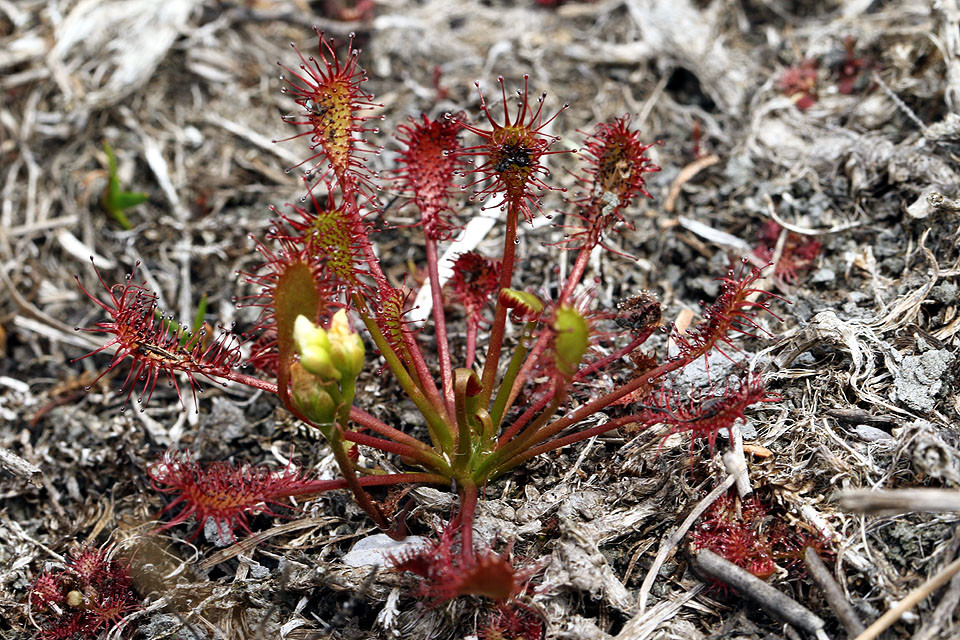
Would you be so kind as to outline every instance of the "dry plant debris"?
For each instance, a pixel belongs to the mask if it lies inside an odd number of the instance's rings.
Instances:
[[[569,107],[550,124],[550,136],[629,113],[647,140],[664,140],[649,153],[663,171],[646,176],[653,201],[636,203],[624,216],[632,226],[604,240],[621,255],[597,251],[586,266],[596,305],[609,309],[646,289],[658,295],[665,323],[685,316],[719,292],[713,276],[753,250],[779,264],[797,247],[819,245],[789,277],[770,277],[765,284],[793,304],[778,309],[784,324],[762,321],[778,340],[737,343],[781,400],[750,410],[737,426],[750,486],[785,523],[825,540],[828,568],[845,603],[868,628],[886,613],[887,637],[931,640],[957,637],[958,484],[960,439],[957,364],[960,324],[958,202],[960,198],[960,3],[954,0],[772,2],[441,0],[254,2],[97,2],[90,0],[0,0],[0,521],[0,636],[34,638],[42,621],[29,597],[39,577],[67,570],[77,549],[117,549],[142,600],[125,627],[145,637],[460,638],[475,635],[484,600],[463,598],[429,609],[410,597],[410,580],[397,572],[349,566],[341,558],[376,529],[343,493],[291,505],[289,520],[252,515],[253,535],[217,551],[216,527],[188,545],[189,530],[152,533],[164,504],[144,471],[166,447],[190,448],[203,460],[246,460],[285,469],[293,456],[319,478],[335,478],[333,454],[262,394],[235,386],[207,388],[196,411],[182,411],[174,393],[161,384],[147,410],[120,412],[122,378],[92,382],[109,359],[73,360],[101,345],[75,330],[99,319],[72,277],[94,282],[89,256],[112,282],[136,265],[161,306],[189,325],[204,294],[208,296],[207,322],[245,328],[255,319],[231,298],[256,292],[223,286],[258,261],[247,239],[269,220],[268,205],[296,200],[302,189],[291,167],[303,158],[282,143],[277,117],[298,112],[291,95],[281,93],[277,60],[289,61],[291,40],[304,51],[314,45],[313,24],[342,41],[354,31],[385,132],[425,112],[479,111],[474,80],[492,88],[498,72],[516,87],[526,72]],[[719,597],[693,570],[689,539],[673,534],[727,474],[719,456],[729,445],[723,432],[713,448],[688,437],[626,428],[536,459],[490,484],[477,508],[476,537],[536,573],[523,602],[554,638],[803,637],[735,596]],[[525,285],[558,288],[574,265],[558,225],[519,228]],[[828,637],[853,637],[813,579],[782,583],[778,567],[769,584],[821,619]],[[422,261],[426,248],[387,228],[376,246],[391,282],[412,285],[428,277],[407,267]],[[411,533],[430,535],[451,512],[450,494],[423,486],[396,498],[409,506]],[[356,384],[387,423],[413,424],[416,414],[387,378],[366,370]],[[134,228],[125,231],[99,206],[108,178],[104,141],[114,150],[120,185],[151,197],[126,213]],[[495,210],[473,218],[441,265],[470,250],[493,256]],[[676,381],[678,392],[706,393],[732,366],[717,355]],[[882,490],[867,514],[847,510],[852,490]],[[573,193],[572,158],[548,157],[553,176]],[[449,342],[464,347],[468,316],[450,317]],[[543,210],[561,224],[564,204],[557,193],[544,199]],[[390,141],[371,169],[394,166],[399,146]],[[398,202],[387,209],[392,225],[417,222]],[[523,622],[491,617],[491,628],[522,634]],[[802,69],[803,90],[784,89],[784,72]],[[923,491],[905,513],[895,491]],[[646,576],[652,576],[645,608],[637,602]]]

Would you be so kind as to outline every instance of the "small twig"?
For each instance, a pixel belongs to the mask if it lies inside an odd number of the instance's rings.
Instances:
[[[854,640],[873,640],[902,617],[905,613],[949,581],[960,572],[960,557],[945,567],[941,572],[915,589],[895,606],[889,610],[868,627],[864,632],[857,636]]]
[[[661,545],[655,558],[642,583],[638,600],[638,606],[640,614],[644,613],[649,593],[663,563],[671,551],[677,546],[694,523],[706,509],[733,485],[736,479],[735,475],[728,475],[722,482],[698,503],[676,531],[672,533]]]
[[[42,473],[40,469],[17,455],[0,446],[0,466],[15,475],[27,480],[37,487],[43,487],[39,477]]]
[[[664,208],[668,213],[672,213],[675,208],[676,201],[679,196],[682,186],[692,179],[702,170],[717,163],[719,159],[718,155],[712,154],[700,158],[685,166],[678,174],[671,186],[667,197],[665,201]]]
[[[269,138],[256,132],[243,124],[231,121],[219,116],[210,115],[204,121],[208,124],[217,126],[238,137],[246,140],[255,146],[274,155],[290,166],[295,166],[301,162],[301,158],[287,148],[277,144]]]
[[[588,440],[586,446],[584,446],[577,460],[570,470],[566,472],[561,483],[566,484],[578,472],[582,464],[589,452],[593,447],[596,441],[598,436],[594,436]]]
[[[933,640],[941,636],[941,631],[949,625],[960,602],[960,572],[953,577],[933,612],[925,618],[922,626],[914,635],[912,640]],[[960,531],[956,531],[947,548],[947,558],[955,557],[960,549]]]
[[[952,578],[948,587],[937,606],[923,626],[914,636],[913,640],[932,640],[940,636],[940,632],[945,628],[953,616],[960,601],[960,572]]]
[[[863,222],[852,222],[838,225],[825,229],[814,229],[803,227],[789,223],[779,217],[772,199],[768,194],[764,194],[764,199],[767,205],[770,217],[778,224],[782,227],[790,231],[801,235],[814,236],[824,235],[838,233],[857,227],[862,226]]]
[[[872,70],[871,79],[886,93],[888,97],[918,128],[921,133],[925,134],[927,130],[927,126],[916,114],[885,82],[877,70]]]
[[[661,624],[672,617],[691,599],[700,593],[706,586],[702,583],[698,583],[684,593],[669,599],[664,599],[645,613],[638,613],[624,625],[619,634],[613,640],[632,640],[638,638],[646,638]]]
[[[847,631],[849,636],[856,636],[864,631],[865,627],[850,603],[846,598],[844,593],[827,568],[813,547],[807,546],[804,556],[804,563],[811,576],[817,583],[823,592],[826,599]]]
[[[801,636],[793,627],[788,624],[785,624],[783,629],[784,635],[787,640],[800,640]]]
[[[707,549],[702,549],[693,556],[694,566],[705,576],[718,580],[732,587],[740,594],[755,602],[770,614],[819,638],[826,637],[823,631],[824,621],[794,600],[748,572]]]
[[[742,432],[739,426],[734,426],[731,430],[733,435],[733,439],[731,443],[731,449],[723,454],[722,459],[726,471],[735,478],[736,488],[740,497],[744,498],[753,492],[748,473],[744,452]]]
[[[893,515],[910,512],[933,512],[960,511],[960,491],[943,489],[920,488],[919,489],[881,490],[860,489],[840,492],[839,503],[841,508],[848,511],[877,515]]]
[[[854,407],[847,407],[845,408],[834,408],[826,410],[826,415],[841,421],[854,424],[864,424],[876,427],[891,429],[900,422],[894,417],[882,414],[874,415],[865,410]]]
[[[790,232],[785,228],[781,228],[781,229],[771,257],[769,261],[772,268],[766,277],[771,278],[776,273],[777,267],[782,256]],[[764,285],[765,288],[768,285]]]

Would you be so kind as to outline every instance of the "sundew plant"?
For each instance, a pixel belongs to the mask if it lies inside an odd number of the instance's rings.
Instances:
[[[774,400],[759,377],[735,366],[735,375],[696,397],[677,394],[671,381],[675,373],[716,350],[734,360],[738,335],[764,333],[756,320],[774,296],[756,287],[760,272],[742,265],[720,278],[720,293],[689,332],[661,326],[660,304],[649,292],[638,292],[615,309],[599,310],[583,281],[591,252],[612,249],[607,238],[629,222],[638,197],[650,198],[644,178],[659,169],[647,155],[653,142],[645,142],[627,115],[594,125],[577,154],[576,186],[565,198],[560,249],[573,252],[572,266],[553,294],[519,287],[518,226],[543,214],[543,195],[557,189],[547,168],[548,156],[569,153],[548,130],[564,107],[550,109],[544,94],[532,95],[527,77],[513,97],[501,77],[496,101],[481,92],[478,118],[459,112],[412,118],[394,134],[400,150],[397,166],[377,174],[368,163],[379,151],[371,110],[377,108],[351,41],[341,54],[333,41],[320,33],[313,55],[296,51],[291,64],[282,64],[284,87],[302,110],[284,121],[295,130],[287,140],[304,145],[305,196],[298,204],[273,209],[274,219],[255,244],[261,264],[243,276],[256,291],[239,302],[261,310],[257,326],[240,335],[229,331],[216,338],[179,328],[158,314],[156,296],[133,276],[115,286],[103,282],[106,299],[87,293],[107,316],[90,330],[110,336],[101,350],[114,348],[110,369],[131,360],[122,393],[146,404],[160,378],[195,393],[205,381],[242,383],[274,394],[295,418],[323,435],[339,466],[340,480],[313,483],[296,469],[272,477],[249,467],[217,463],[208,467],[171,452],[149,471],[156,489],[177,495],[173,527],[191,516],[246,530],[248,509],[319,491],[347,488],[373,522],[392,537],[403,537],[402,509],[371,496],[372,488],[429,484],[455,491],[460,500],[432,553],[400,558],[397,564],[438,587],[432,596],[480,595],[505,602],[522,591],[524,579],[506,560],[474,542],[474,520],[485,486],[533,458],[630,424],[639,429],[658,424],[713,441],[753,404]],[[423,244],[432,311],[422,326],[408,321],[413,290],[385,275],[373,223],[383,213],[383,193],[397,193],[418,215],[419,225],[401,230]],[[449,286],[440,285],[441,256],[464,219],[493,206],[500,214],[502,245],[496,256],[468,251],[456,258]],[[395,424],[357,389],[357,378],[365,369],[393,379],[419,412],[418,424]],[[657,330],[668,332],[675,347],[670,356],[640,349]],[[450,309],[462,309],[467,340],[451,340]],[[358,447],[377,450],[391,468],[382,468],[357,455]]]

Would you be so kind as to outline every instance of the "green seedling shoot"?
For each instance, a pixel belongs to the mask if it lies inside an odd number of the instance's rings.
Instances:
[[[113,217],[125,231],[133,228],[125,213],[126,210],[147,201],[149,197],[147,193],[126,191],[122,189],[117,173],[117,165],[115,156],[109,143],[104,139],[103,147],[108,159],[109,180],[108,185],[101,198],[101,203],[105,211]]]

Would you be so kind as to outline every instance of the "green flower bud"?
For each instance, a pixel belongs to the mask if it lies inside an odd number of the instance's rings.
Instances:
[[[365,351],[361,336],[351,330],[345,310],[341,309],[334,314],[328,334],[330,345],[331,359],[334,367],[348,380],[354,380],[363,369]]]
[[[295,319],[293,337],[295,347],[300,357],[300,362],[305,369],[325,380],[340,380],[341,374],[333,363],[331,355],[331,343],[327,330],[314,325],[306,316],[300,315]]]
[[[346,311],[340,310],[335,313],[327,330],[315,325],[303,314],[297,317],[294,323],[293,337],[295,346],[301,360],[290,368],[295,401],[305,417],[320,425],[331,425],[335,422],[346,425],[354,398],[356,380],[364,365],[364,346],[361,337],[351,330]]]
[[[553,321],[552,328],[555,334],[554,343],[555,363],[560,373],[568,378],[576,372],[589,345],[589,326],[584,317],[574,307],[564,306],[556,310]]]
[[[318,376],[310,372],[299,363],[294,362],[291,368],[291,388],[293,401],[298,410],[307,418],[321,429],[326,437],[331,437],[327,430],[332,429],[336,418],[337,404],[327,387],[330,383],[326,383]]]

